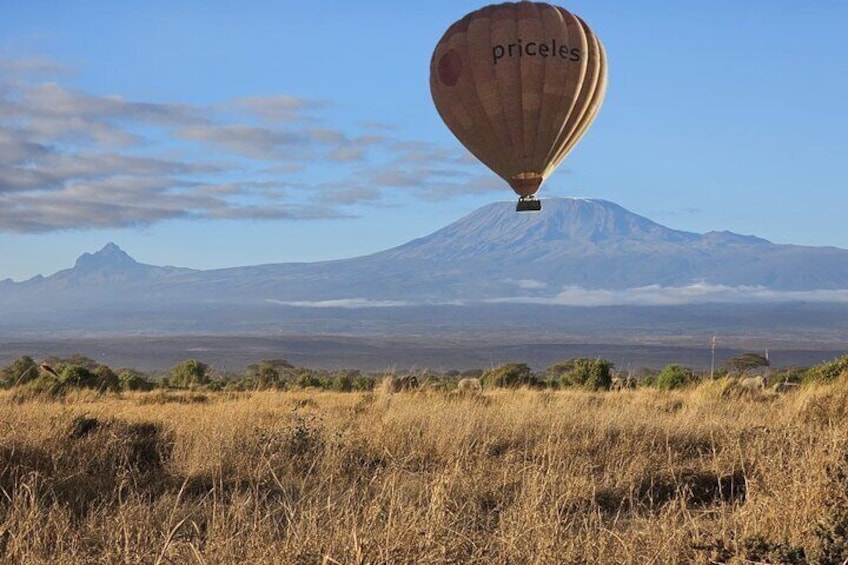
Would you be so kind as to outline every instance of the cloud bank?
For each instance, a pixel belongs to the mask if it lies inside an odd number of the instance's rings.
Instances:
[[[414,302],[410,301],[380,301],[361,298],[345,298],[343,299],[336,299],[313,301],[285,301],[268,299],[267,302],[283,306],[310,308],[340,308],[347,309],[370,308],[404,307],[418,305]]]
[[[777,291],[758,286],[733,287],[720,285],[695,284],[681,287],[664,287],[656,285],[620,290],[587,289],[579,287],[567,287],[555,295],[537,296],[512,296],[480,300],[445,301],[373,300],[362,298],[342,298],[311,301],[285,301],[270,299],[266,301],[277,305],[306,308],[382,308],[420,306],[471,306],[477,304],[533,304],[555,306],[599,307],[608,306],[676,306],[698,304],[767,304],[797,302],[848,303],[848,289],[797,291]],[[540,289],[544,287],[534,281],[519,281],[521,288],[530,289]]]
[[[491,303],[515,303],[572,306],[613,306],[620,305],[643,306],[672,306],[690,304],[722,303],[726,304],[741,303],[807,302],[848,303],[848,289],[831,290],[787,291],[779,291],[760,286],[744,286],[736,287],[699,283],[685,286],[669,287],[655,285],[619,290],[589,289],[573,286],[565,287],[558,294],[543,296],[516,296],[486,300]]]
[[[16,60],[0,59],[0,182],[0,232],[37,233],[65,230],[143,226],[173,219],[205,219],[310,220],[356,216],[358,205],[390,202],[400,192],[420,199],[447,198],[464,192],[501,190],[494,179],[481,177],[480,170],[465,153],[402,137],[392,125],[364,120],[361,125],[344,129],[331,124],[329,102],[279,94],[268,96],[245,95],[219,104],[206,105],[130,100],[118,95],[98,95],[69,88],[61,82],[74,74],[58,62],[42,59]]]

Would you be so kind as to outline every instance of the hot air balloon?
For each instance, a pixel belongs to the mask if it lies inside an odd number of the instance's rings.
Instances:
[[[566,157],[591,124],[603,101],[607,80],[607,63],[603,46],[585,22],[565,9],[545,3],[523,1],[486,6],[467,15],[449,27],[435,48],[430,64],[430,83],[432,98],[440,115],[450,130],[470,152],[509,184],[519,196],[517,211],[540,210],[542,206],[535,196],[542,183]]]

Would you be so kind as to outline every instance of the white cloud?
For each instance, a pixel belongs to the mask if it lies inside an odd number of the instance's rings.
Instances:
[[[321,202],[325,203],[349,205],[374,202],[380,199],[380,193],[377,189],[367,186],[361,186],[344,183],[336,184],[323,184],[316,187],[317,192]]]
[[[308,143],[309,139],[301,133],[275,130],[268,128],[237,124],[213,125],[209,124],[188,127],[179,129],[176,133],[180,138],[213,145],[220,150],[257,160],[269,160],[282,159],[293,155],[293,151]]]
[[[711,303],[736,304],[801,302],[848,303],[848,290],[777,291],[755,286],[732,287],[719,285],[695,284],[681,287],[664,287],[656,285],[620,290],[589,289],[578,287],[567,287],[557,294],[546,296],[516,296],[478,300],[422,301],[401,300],[372,300],[364,298],[342,298],[313,301],[289,301],[266,299],[270,303],[288,306],[311,308],[345,308],[431,306],[441,305],[468,306],[476,304],[534,304],[556,306],[579,306],[588,307],[611,306],[674,306]],[[545,288],[545,283],[529,280],[515,281],[524,288],[534,290]]]
[[[34,233],[57,230],[133,226],[178,218],[322,219],[352,217],[352,206],[389,202],[399,192],[424,200],[452,198],[472,191],[504,190],[494,175],[481,175],[480,164],[470,165],[464,151],[397,137],[398,129],[369,119],[349,130],[327,124],[328,103],[283,94],[268,96],[248,95],[210,106],[129,100],[119,95],[99,95],[68,88],[60,82],[67,76],[64,65],[43,59],[16,60],[0,59],[0,97],[0,231]],[[50,75],[51,82],[36,82],[39,75]]]
[[[46,146],[42,144],[28,141],[22,138],[20,133],[8,128],[0,127],[0,166],[12,165],[34,157],[41,157],[49,153],[50,149]]]
[[[531,279],[524,279],[517,281],[518,286],[523,289],[530,290],[542,289],[547,288],[548,284],[544,282]]]
[[[576,306],[605,306],[622,305],[645,306],[667,306],[688,304],[719,303],[731,304],[737,303],[812,302],[833,302],[848,303],[848,289],[834,290],[788,291],[771,290],[760,286],[748,286],[734,287],[699,283],[680,287],[664,287],[656,285],[620,290],[588,289],[577,287],[567,287],[557,294],[548,296],[516,296],[486,300],[492,303],[525,303]]]
[[[0,71],[4,74],[11,74],[32,75],[36,74],[51,75],[63,75],[71,73],[71,69],[66,65],[51,59],[40,57],[32,57],[30,58],[12,59],[0,58]]]
[[[348,309],[365,308],[375,308],[397,307],[412,306],[416,303],[408,301],[378,301],[360,298],[348,298],[344,299],[334,299],[318,301],[284,301],[271,299],[267,299],[268,302],[284,306],[302,307],[311,308],[344,308]]]
[[[309,119],[312,112],[326,108],[327,104],[322,101],[311,100],[288,95],[273,95],[269,96],[249,96],[237,98],[231,101],[230,105],[235,109],[245,111],[253,114],[265,121],[278,122],[288,122]]]

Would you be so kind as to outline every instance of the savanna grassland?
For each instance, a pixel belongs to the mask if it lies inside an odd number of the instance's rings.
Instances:
[[[487,389],[483,394],[287,391],[198,393],[167,391],[108,393],[76,390],[57,400],[23,398],[5,390],[0,397],[0,562],[33,564],[136,563],[350,564],[411,563],[843,563],[848,557],[848,375],[828,383],[807,385],[782,396],[774,393],[738,394],[723,379],[672,392],[648,388],[615,392]]]

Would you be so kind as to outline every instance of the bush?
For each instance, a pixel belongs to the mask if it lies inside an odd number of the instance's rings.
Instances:
[[[201,385],[209,383],[208,369],[207,365],[195,359],[191,359],[179,363],[170,370],[168,382],[172,386],[180,388],[188,388],[194,385]]]
[[[569,360],[557,363],[548,369],[548,373],[554,381],[559,381],[564,387],[579,386],[594,390],[609,389],[611,385],[613,364],[607,360],[599,359],[574,358]]]
[[[128,391],[145,391],[152,390],[154,386],[153,384],[146,380],[142,374],[132,369],[123,369],[119,371],[118,376],[119,386],[121,390]]]
[[[301,388],[323,388],[325,383],[322,379],[310,372],[304,372],[297,377],[294,381],[294,385]]]
[[[271,366],[266,364],[261,364],[259,370],[256,380],[257,387],[263,389],[273,388],[279,385],[280,381],[280,375],[278,370]]]
[[[223,383],[223,390],[230,392],[241,392],[253,390],[255,388],[253,380],[246,378],[237,380],[233,380]]]
[[[510,363],[504,364],[484,373],[483,379],[487,387],[516,388],[522,386],[538,386],[538,381],[527,364],[523,363]]]
[[[54,359],[52,360],[53,368],[41,372],[37,378],[26,381],[34,385],[32,390],[44,392],[51,391],[55,392],[59,388],[65,389],[76,388],[86,388],[101,391],[110,391],[119,390],[121,386],[119,377],[106,365],[93,364],[87,363],[83,365]]]
[[[669,364],[660,372],[656,379],[656,387],[663,390],[669,390],[681,388],[689,384],[695,380],[692,370],[683,366],[675,364]]]
[[[24,385],[17,389],[20,394],[16,395],[17,400],[25,400],[34,397],[44,397],[52,399],[64,397],[67,388],[56,376],[43,373],[35,379],[28,382]]]
[[[371,377],[359,375],[354,381],[353,384],[353,389],[357,391],[372,391],[375,387],[375,380]]]
[[[807,370],[808,369],[796,367],[788,367],[772,373],[768,380],[773,383],[782,382],[786,382],[800,384],[803,380]]]
[[[844,375],[848,375],[848,355],[843,355],[842,357],[810,368],[804,373],[803,382],[827,382],[832,381]]]
[[[39,377],[39,369],[36,363],[30,356],[24,355],[16,359],[11,364],[0,371],[0,385],[7,387],[15,386],[35,380]]]
[[[100,391],[118,391],[121,387],[119,376],[106,365],[99,365],[95,368],[94,373],[97,379],[96,386]]]
[[[98,388],[99,378],[95,373],[85,367],[78,365],[65,365],[59,369],[59,380],[64,386],[82,388]]]
[[[213,392],[219,392],[224,390],[226,386],[226,382],[222,380],[212,380],[206,385],[206,389]]]
[[[340,392],[349,392],[353,390],[353,384],[354,382],[352,376],[348,372],[344,372],[333,379],[332,382],[331,389]]]

